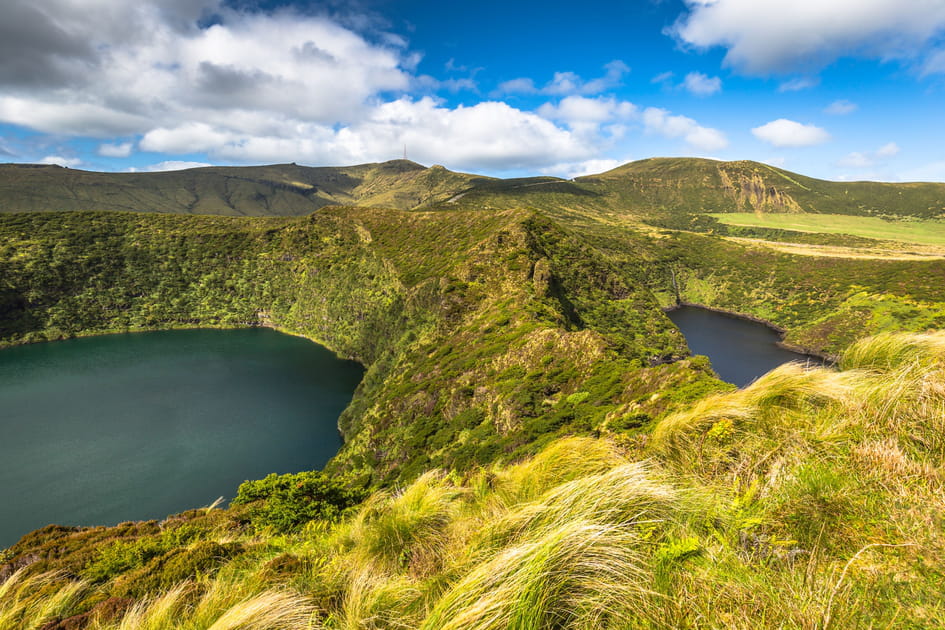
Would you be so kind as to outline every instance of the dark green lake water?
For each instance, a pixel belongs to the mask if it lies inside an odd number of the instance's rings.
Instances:
[[[14,543],[21,535],[47,524],[94,525],[163,517],[186,509],[208,505],[218,497],[232,498],[241,481],[261,478],[270,472],[284,473],[321,468],[341,447],[336,419],[349,402],[364,370],[356,363],[337,359],[331,352],[307,340],[264,329],[239,330],[189,330],[113,335],[15,347],[0,351],[0,549]]]
[[[780,335],[765,325],[699,307],[683,306],[666,314],[684,334],[691,353],[708,356],[715,371],[723,380],[742,387],[778,366],[791,361],[821,365],[823,360],[787,350],[778,346]]]

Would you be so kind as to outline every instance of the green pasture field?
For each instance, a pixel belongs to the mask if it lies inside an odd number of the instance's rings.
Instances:
[[[945,246],[945,222],[937,220],[888,220],[876,217],[865,217],[846,215],[826,214],[764,213],[718,213],[710,215],[725,224],[820,233],[845,234],[873,239],[892,240],[924,245]]]

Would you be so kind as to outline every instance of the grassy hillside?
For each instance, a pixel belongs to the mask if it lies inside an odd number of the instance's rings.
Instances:
[[[709,398],[657,423],[650,437],[566,438],[515,464],[487,466],[462,473],[432,470],[397,491],[377,491],[359,504],[312,473],[243,484],[240,504],[227,510],[197,510],[165,521],[77,531],[53,527],[33,533],[10,551],[0,592],[0,621],[5,628],[82,627],[101,629],[177,627],[185,618],[187,628],[416,628],[441,629],[572,628],[936,628],[945,624],[942,590],[945,537],[943,410],[945,406],[945,336],[884,336],[852,346],[842,360],[842,372],[781,367],[745,390]],[[321,509],[294,523],[278,518],[307,504]]]
[[[389,162],[346,167],[304,167],[293,164],[252,167],[209,167],[157,173],[105,173],[84,171],[54,166],[10,164],[0,165],[0,212],[51,211],[140,211],[168,213],[267,216],[301,216],[328,205],[373,205],[406,209],[446,200],[473,184],[488,179],[450,172],[441,167],[426,168],[404,159]]]
[[[811,178],[757,162],[745,161],[726,162],[689,158],[655,158],[630,163],[597,176],[578,178],[577,183],[599,192],[606,192],[635,210],[700,213],[723,212],[800,212],[881,216],[913,216],[930,218],[945,216],[945,183],[927,183],[833,182]]]

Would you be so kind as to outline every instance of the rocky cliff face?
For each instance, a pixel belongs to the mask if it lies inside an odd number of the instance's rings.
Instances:
[[[724,193],[735,200],[738,210],[749,210],[771,212],[803,212],[801,206],[788,194],[765,181],[761,174],[756,172],[749,175],[738,171],[730,172],[723,168],[719,168],[719,175]]]

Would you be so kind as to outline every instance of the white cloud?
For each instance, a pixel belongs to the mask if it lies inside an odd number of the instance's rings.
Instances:
[[[562,164],[557,164],[539,170],[542,174],[562,177],[568,179],[590,175],[596,175],[613,169],[629,161],[630,160],[600,159],[585,160],[585,161]]]
[[[852,152],[837,161],[837,165],[842,167],[859,169],[870,168],[882,163],[886,160],[899,154],[901,148],[894,142],[890,142],[871,152]]]
[[[858,110],[858,105],[847,100],[836,100],[823,110],[825,113],[833,115],[846,115]]]
[[[931,54],[924,62],[921,69],[921,75],[926,76],[932,74],[945,74],[945,49],[939,49]]]
[[[541,88],[537,88],[533,80],[529,78],[518,78],[500,83],[494,95],[510,94],[514,93],[533,94],[537,93],[555,96],[578,95],[595,95],[620,85],[623,76],[631,70],[625,63],[619,60],[614,60],[604,66],[606,72],[603,76],[589,80],[585,80],[574,72],[556,72],[551,80]]]
[[[202,162],[188,161],[178,161],[170,160],[147,166],[142,170],[149,172],[157,172],[172,171],[196,168],[212,166],[212,164]]]
[[[533,80],[529,78],[518,78],[500,83],[496,91],[497,94],[511,94],[515,93],[528,94],[532,94],[538,92]]]
[[[185,121],[210,124],[243,111],[264,112],[274,117],[332,124],[363,118],[380,93],[407,89],[411,81],[409,67],[417,60],[395,45],[374,43],[326,18],[281,11],[273,13],[242,12],[226,8],[219,0],[206,0],[190,3],[173,0],[146,0],[142,2],[51,0],[35,6],[30,0],[7,0],[9,9],[32,18],[26,25],[45,39],[22,43],[14,58],[29,59],[34,69],[50,69],[38,79],[26,79],[8,64],[0,68],[0,121],[58,134],[106,137],[147,133],[155,128],[175,126]],[[221,22],[201,30],[193,20],[205,9],[214,10]]]
[[[43,158],[39,161],[40,164],[57,165],[72,168],[79,166],[83,163],[81,159],[77,158],[70,158],[57,155],[51,155]]]
[[[538,112],[541,116],[554,120],[562,120],[570,123],[583,122],[601,123],[618,119],[625,119],[633,117],[637,112],[636,106],[626,101],[618,101],[612,97],[587,98],[580,96],[570,96],[563,99],[556,105],[546,104],[539,108]]]
[[[205,153],[222,160],[253,162],[273,162],[290,160],[320,164],[351,164],[391,159],[399,156],[406,143],[410,158],[423,163],[445,163],[454,168],[509,170],[519,168],[535,169],[546,165],[552,160],[584,160],[598,154],[606,138],[562,128],[535,113],[525,112],[500,102],[485,102],[469,107],[446,108],[429,96],[418,100],[403,98],[374,107],[366,119],[344,126],[288,121],[257,121],[255,133],[235,128],[222,130],[188,123],[172,128],[157,129],[143,138],[140,145],[143,150],[183,153]]]
[[[0,121],[23,126],[49,133],[67,135],[83,135],[93,137],[109,137],[117,135],[129,135],[146,128],[150,123],[149,118],[132,112],[120,111],[97,103],[58,101],[56,94],[39,94],[34,96],[23,97],[13,96],[0,96]],[[74,98],[86,98],[85,94],[74,94]]]
[[[56,135],[98,138],[97,153],[106,157],[125,157],[136,151],[164,153],[169,157],[205,154],[210,161],[285,162],[348,164],[399,157],[405,143],[410,157],[424,163],[444,163],[459,169],[505,171],[547,168],[550,164],[579,165],[611,153],[618,139],[642,125],[645,132],[680,140],[698,151],[712,151],[728,146],[724,133],[655,107],[641,113],[632,103],[600,95],[621,84],[629,69],[622,61],[610,62],[596,79],[561,71],[543,86],[522,78],[503,84],[504,91],[551,94],[556,102],[527,112],[496,100],[449,108],[434,97],[403,96],[420,85],[429,91],[474,89],[473,78],[441,79],[416,75],[420,56],[407,50],[403,40],[373,30],[371,38],[356,31],[352,23],[284,9],[265,12],[257,2],[225,2],[221,0],[43,0],[4,0],[4,17],[0,25],[0,121]],[[198,27],[197,18],[214,15],[212,27]],[[157,167],[180,167],[181,162],[166,159]],[[712,79],[705,76],[701,89],[711,89]],[[72,159],[47,156],[74,166]]]
[[[134,146],[132,142],[127,142],[123,143],[114,143],[116,144],[105,143],[101,144],[98,149],[98,154],[105,157],[111,157],[118,158],[127,157],[131,155]]]
[[[674,76],[674,72],[670,71],[665,71],[655,76],[651,79],[651,83],[658,84],[665,83],[671,80]]]
[[[642,116],[646,132],[655,133],[670,138],[682,138],[691,147],[698,150],[709,152],[724,149],[729,145],[726,137],[721,131],[699,125],[695,120],[681,115],[673,115],[665,109],[651,107],[644,110]]]
[[[210,150],[214,147],[222,146],[239,136],[236,130],[231,131],[223,130],[220,126],[197,122],[184,122],[172,128],[160,127],[147,132],[140,141],[139,148],[144,151],[180,154],[194,153]]]
[[[847,168],[871,168],[875,163],[873,158],[861,152],[852,152],[842,158],[838,161],[836,165]]]
[[[697,96],[708,96],[721,91],[722,83],[720,77],[711,77],[699,72],[691,72],[685,76],[682,86],[689,92]]]
[[[797,77],[781,83],[778,87],[778,92],[794,92],[814,88],[820,84],[819,78],[813,77]]]
[[[554,162],[571,163],[595,158],[627,131],[622,122],[636,112],[632,104],[590,97],[618,85],[629,69],[621,60],[607,64],[601,76],[587,80],[573,73],[557,73],[549,83],[537,90],[527,78],[504,84],[508,91],[536,91],[566,97],[544,116],[495,101],[451,108],[432,97],[402,97],[409,89],[444,90],[476,89],[472,78],[441,79],[415,75],[420,56],[406,50],[404,41],[375,32],[370,39],[332,19],[283,9],[267,12],[247,2],[241,10],[222,0],[146,0],[130,3],[121,0],[5,0],[4,11],[32,30],[30,37],[18,37],[6,19],[0,26],[0,52],[10,50],[0,65],[0,121],[54,134],[106,138],[139,138],[136,143],[106,140],[97,149],[105,157],[123,157],[136,150],[174,155],[205,154],[216,160],[349,164],[397,157],[406,143],[412,159],[471,169],[537,169]],[[214,25],[198,28],[197,18],[213,13]],[[10,60],[29,59],[30,68],[16,68]],[[165,161],[159,167],[179,167],[176,161]]]
[[[752,129],[752,133],[755,137],[776,147],[804,147],[822,144],[830,139],[830,135],[824,129],[811,124],[803,124],[795,121],[784,119],[779,119]]]
[[[895,142],[891,142],[884,145],[877,150],[874,154],[879,158],[888,158],[893,157],[899,154],[901,150],[899,146]]]
[[[434,91],[445,90],[451,93],[457,93],[461,91],[470,91],[474,92],[478,90],[478,84],[474,79],[466,77],[464,78],[452,78],[440,80],[428,75],[423,75],[417,78],[417,82],[421,88],[429,89]]]
[[[727,48],[725,64],[746,73],[760,75],[798,71],[816,71],[842,56],[860,56],[883,59],[920,57],[929,53],[929,45],[945,28],[945,4],[940,0],[794,0],[685,0],[688,10],[669,31],[684,43],[700,48],[719,46]]]

